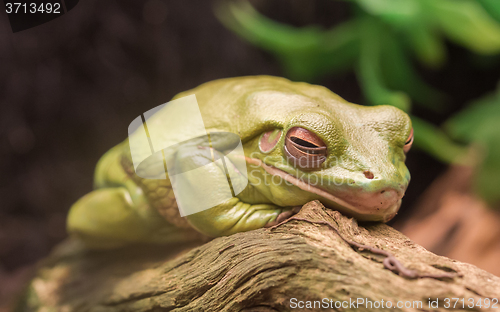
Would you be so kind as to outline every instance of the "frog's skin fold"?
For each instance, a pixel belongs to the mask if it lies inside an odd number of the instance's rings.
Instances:
[[[411,177],[405,163],[405,152],[411,143],[412,128],[409,116],[393,106],[366,107],[350,103],[324,87],[267,76],[253,76],[217,80],[203,84],[194,89],[179,94],[174,99],[195,94],[208,133],[227,132],[238,134],[243,144],[249,182],[243,192],[215,207],[184,217],[180,216],[169,179],[144,179],[137,176],[133,169],[128,139],[107,152],[98,163],[95,174],[95,190],[83,197],[71,207],[67,225],[69,233],[76,236],[91,248],[112,248],[134,243],[166,243],[195,238],[199,233],[212,237],[221,236],[260,228],[273,223],[279,215],[313,200],[320,200],[325,206],[364,221],[389,221],[397,212]],[[189,162],[194,162],[201,166],[212,161],[211,153],[223,150],[223,145],[220,149],[187,148],[176,153],[169,161],[181,168]],[[322,148],[323,158],[308,169],[290,157],[294,153],[311,153]],[[218,188],[212,184],[210,190],[194,180],[187,182],[191,188],[209,194]],[[287,135],[292,128],[295,133],[311,134],[298,143],[291,142]],[[163,125],[165,138],[176,138],[175,126]],[[168,106],[152,116],[159,124],[168,111]],[[229,174],[239,174],[235,167],[228,164]],[[288,148],[297,148],[293,153],[285,149],[288,143]],[[209,170],[224,170],[213,166]]]

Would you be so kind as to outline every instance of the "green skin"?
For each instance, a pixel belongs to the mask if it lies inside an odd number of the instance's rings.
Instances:
[[[238,134],[242,141],[247,163],[249,183],[243,192],[215,207],[181,218],[178,211],[169,180],[142,179],[135,174],[131,161],[128,139],[106,153],[98,163],[95,175],[95,190],[83,197],[71,207],[67,225],[69,233],[80,238],[90,248],[112,248],[134,243],[169,243],[194,238],[201,233],[212,238],[265,227],[291,215],[294,207],[301,206],[312,200],[319,200],[327,207],[366,221],[388,221],[396,214],[411,177],[406,166],[404,148],[412,129],[410,118],[403,111],[391,106],[366,107],[350,103],[324,87],[290,81],[282,78],[263,76],[216,80],[180,94],[174,98],[195,94],[208,133],[224,131]],[[324,142],[327,148],[327,160],[317,169],[302,169],[289,160],[284,150],[286,133],[293,127],[300,127],[311,131]],[[210,148],[200,148],[182,149],[169,160],[181,168],[191,162],[206,164],[211,161]],[[262,151],[260,146],[263,134],[270,131],[279,140],[271,150]],[[175,142],[176,124],[164,126],[166,136]],[[217,185],[201,186],[198,191],[209,194],[218,190]],[[159,123],[166,110],[159,110],[154,117]],[[190,186],[196,189],[200,180],[193,179]],[[231,175],[235,166],[227,165]],[[365,172],[369,172],[374,176],[370,177]]]

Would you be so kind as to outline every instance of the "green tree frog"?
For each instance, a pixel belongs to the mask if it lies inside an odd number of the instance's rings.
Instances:
[[[324,87],[270,76],[253,76],[215,80],[179,94],[174,99],[195,94],[207,132],[231,132],[241,137],[247,169],[248,184],[242,192],[212,208],[183,217],[180,216],[170,180],[144,179],[134,173],[128,139],[109,150],[97,163],[94,180],[95,189],[71,206],[67,221],[68,232],[82,240],[89,248],[112,248],[134,243],[169,243],[202,235],[211,237],[224,236],[272,225],[292,215],[299,207],[312,200],[319,200],[327,207],[364,221],[389,221],[397,212],[411,177],[405,163],[406,153],[413,142],[413,132],[410,118],[406,113],[392,106],[363,106],[350,103]],[[204,162],[211,161],[201,149],[177,153],[172,161],[181,167],[187,159]],[[176,129],[165,125],[169,136],[176,136]],[[156,117],[161,119],[163,111],[159,110]],[[191,184],[196,189],[197,181],[193,180]],[[230,165],[228,170],[237,170]]]

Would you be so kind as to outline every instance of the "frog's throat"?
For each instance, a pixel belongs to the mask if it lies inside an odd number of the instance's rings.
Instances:
[[[275,167],[270,166],[266,164],[260,160],[255,158],[245,157],[246,161],[249,163],[260,166],[267,172],[272,175],[278,176],[282,178],[286,181],[296,186],[305,191],[316,194],[340,205],[355,212],[359,212],[361,213],[360,209],[345,201],[321,189],[315,187]]]

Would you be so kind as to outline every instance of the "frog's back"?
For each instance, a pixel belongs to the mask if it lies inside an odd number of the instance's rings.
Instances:
[[[221,79],[205,83],[193,89],[178,94],[173,99],[177,99],[194,94],[197,100],[205,126],[208,131],[226,131],[238,134],[243,142],[260,132],[267,126],[266,121],[285,122],[287,116],[291,111],[304,108],[308,104],[303,101],[309,97],[311,107],[316,106],[318,102],[326,102],[347,103],[346,101],[325,87],[299,82],[293,82],[285,78],[269,76],[248,76],[242,77]],[[281,101],[281,96],[296,96],[302,98],[294,105],[293,101]],[[259,94],[267,96],[264,100]]]

